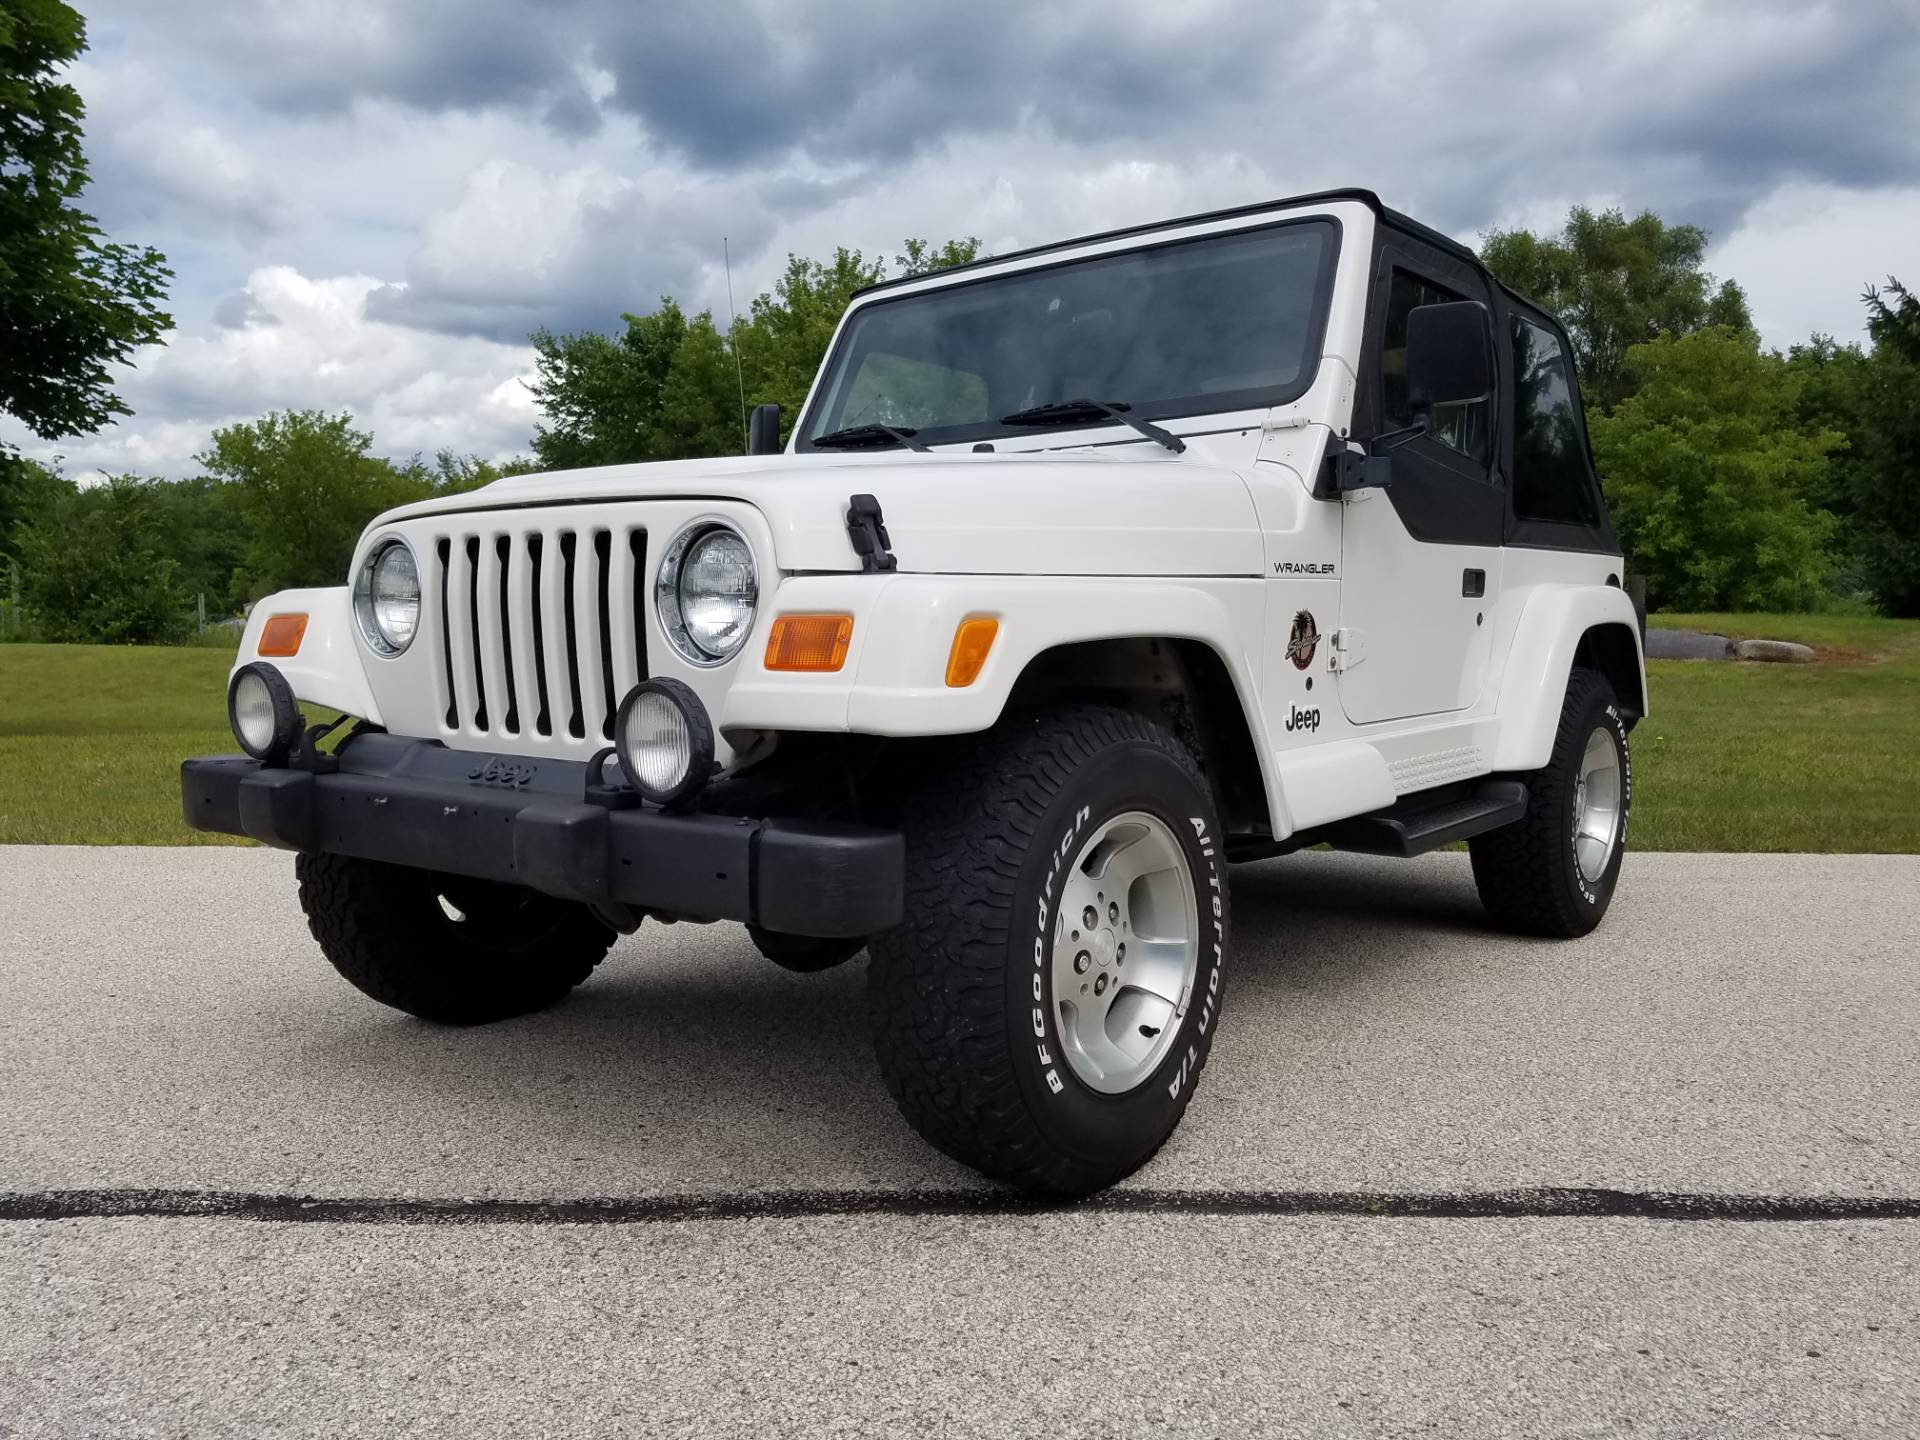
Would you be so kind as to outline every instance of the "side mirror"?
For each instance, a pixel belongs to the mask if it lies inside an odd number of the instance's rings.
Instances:
[[[1416,306],[1409,314],[1407,324],[1406,370],[1407,398],[1416,417],[1430,412],[1434,407],[1484,400],[1493,390],[1492,326],[1487,306],[1474,300]]]
[[[781,453],[780,432],[781,407],[777,404],[769,403],[756,406],[751,413],[749,425],[748,455],[768,455]]]

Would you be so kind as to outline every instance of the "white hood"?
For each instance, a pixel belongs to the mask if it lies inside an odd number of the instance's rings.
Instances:
[[[478,490],[408,506],[388,518],[561,503],[671,497],[744,500],[763,512],[773,532],[777,566],[784,571],[854,571],[860,567],[843,522],[850,495],[867,492],[878,497],[901,572],[955,574],[1258,576],[1264,570],[1260,529],[1247,484],[1233,469],[1147,446],[1120,446],[1096,451],[978,454],[963,452],[845,456],[787,455],[724,458],[616,466],[507,478]]]

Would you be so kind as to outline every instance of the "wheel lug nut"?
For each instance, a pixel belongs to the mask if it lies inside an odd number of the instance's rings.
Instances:
[[[1094,981],[1094,991],[1097,996],[1103,994],[1108,987],[1109,977],[1103,973]]]
[[[1091,962],[1090,954],[1084,950],[1076,954],[1073,964],[1076,973],[1084,973],[1089,969]]]
[[[1116,952],[1116,964],[1123,964],[1126,953],[1126,948],[1124,942],[1118,945]]]
[[[1117,903],[1110,902],[1108,907],[1109,923],[1117,923],[1119,920],[1119,912]]]
[[[1091,905],[1084,910],[1083,919],[1084,927],[1090,931],[1098,925],[1098,913]]]

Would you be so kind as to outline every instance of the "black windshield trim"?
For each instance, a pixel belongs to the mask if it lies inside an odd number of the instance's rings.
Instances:
[[[1045,264],[971,278],[865,302],[857,307],[863,311],[974,286],[1026,277],[1089,262],[1161,250],[1233,235],[1252,235],[1305,226],[1322,226],[1330,232],[1322,253],[1309,314],[1304,350],[1309,359],[1291,385],[1134,405],[1131,413],[1143,420],[1182,419],[1271,408],[1292,403],[1311,390],[1324,359],[1325,334],[1331,308],[1333,286],[1346,233],[1339,216],[1317,212],[1168,239],[1095,255],[1073,255]],[[832,448],[819,450],[808,436],[821,408],[829,400],[822,380],[842,361],[853,328],[844,316],[817,377],[814,391],[792,433],[795,453],[845,453]],[[918,432],[921,443],[934,446],[1033,434],[1031,427],[1008,426],[994,419],[973,425],[923,428]]]
[[[1370,209],[1380,223],[1392,225],[1473,264],[1481,264],[1473,248],[1405,214],[1386,206],[1375,191],[1357,187],[1340,187],[1113,229],[987,256],[931,273],[944,275],[1018,261],[1045,254],[1159,232],[1338,203],[1358,203]],[[924,273],[878,281],[853,292],[855,300],[878,291],[919,284],[932,277]]]

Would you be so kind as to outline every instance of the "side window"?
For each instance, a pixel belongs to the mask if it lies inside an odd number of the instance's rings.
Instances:
[[[1519,314],[1512,318],[1513,367],[1515,379],[1515,425],[1512,493],[1515,514],[1524,519],[1597,526],[1601,519],[1576,412],[1570,362],[1564,343],[1554,331]]]
[[[1384,429],[1412,425],[1414,417],[1407,400],[1406,369],[1406,343],[1408,315],[1418,306],[1456,301],[1463,297],[1397,267],[1391,272],[1382,356]],[[1485,401],[1435,407],[1430,417],[1430,437],[1466,456],[1484,463],[1488,455],[1489,426]]]

